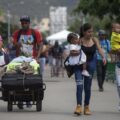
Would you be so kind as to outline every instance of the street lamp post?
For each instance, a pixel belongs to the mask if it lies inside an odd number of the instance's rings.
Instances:
[[[9,42],[10,37],[10,31],[11,33],[10,28],[10,11],[8,9],[7,13],[8,21],[8,44],[10,41]]]

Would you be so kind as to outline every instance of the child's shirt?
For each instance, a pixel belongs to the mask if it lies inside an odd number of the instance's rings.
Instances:
[[[81,46],[72,44],[70,44],[69,47],[69,51],[73,51],[73,50],[77,52],[79,52],[79,54],[75,56],[72,56],[70,54],[68,60],[66,64],[73,65],[78,65],[82,64],[86,62],[86,57],[85,53],[81,50]]]
[[[115,32],[112,32],[111,39],[111,48],[112,50],[116,50],[120,49],[120,34]]]
[[[81,48],[80,45],[70,44],[69,47],[70,51],[74,50],[75,51],[80,51]]]

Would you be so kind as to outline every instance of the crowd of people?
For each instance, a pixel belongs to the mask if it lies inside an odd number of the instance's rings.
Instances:
[[[3,45],[3,40],[1,35],[0,38],[0,67],[4,66],[7,64],[16,57],[23,55],[28,57],[29,56],[33,57],[40,65],[40,70],[39,72],[43,75],[44,75],[45,67],[47,59],[51,67],[51,77],[58,77],[60,72],[60,69],[63,68],[63,63],[65,66],[65,68],[69,77],[70,77],[74,74],[75,75],[76,89],[76,99],[77,103],[76,108],[74,112],[75,114],[80,115],[84,111],[85,116],[86,115],[91,115],[90,106],[91,93],[91,89],[93,77],[95,71],[96,69],[97,74],[98,88],[100,92],[104,92],[104,84],[107,68],[108,59],[107,61],[108,55],[110,55],[110,57],[113,53],[116,58],[115,60],[116,66],[115,70],[117,83],[117,87],[119,98],[119,102],[120,100],[120,66],[120,46],[119,42],[120,36],[120,26],[118,23],[114,23],[112,26],[111,40],[109,40],[107,36],[107,32],[104,30],[99,30],[98,33],[98,38],[93,36],[93,27],[91,24],[87,23],[83,24],[80,28],[80,32],[79,34],[75,33],[70,33],[67,37],[68,46],[67,48],[61,45],[59,45],[59,41],[56,40],[54,45],[50,45],[45,39],[46,38],[42,38],[42,34],[38,31],[34,29],[30,28],[30,17],[28,16],[22,16],[20,19],[21,25],[21,29],[15,31],[12,36],[10,40],[10,43],[4,49]],[[17,105],[21,110],[23,107],[22,102]],[[83,90],[85,94],[84,99],[84,103],[81,102],[83,102],[82,97]],[[27,102],[27,106],[29,107],[31,102]],[[84,106],[84,110],[83,110],[82,105],[83,104]],[[119,111],[120,109],[120,102],[119,104]],[[112,57],[111,56],[111,61],[112,61]],[[69,67],[69,69],[66,68]]]

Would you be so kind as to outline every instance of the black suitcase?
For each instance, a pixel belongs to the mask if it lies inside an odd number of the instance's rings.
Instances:
[[[2,88],[8,90],[16,90],[29,89],[27,88],[32,89],[43,89],[43,85],[42,76],[40,75],[32,75],[34,74],[30,75],[18,74],[5,74],[2,78]]]
[[[2,98],[1,96],[2,100],[9,102],[8,103],[8,111],[12,111],[13,107],[13,105],[17,105],[19,100],[19,102],[27,102],[31,101],[32,103],[32,105],[36,105],[36,109],[37,111],[41,111],[42,109],[42,101],[44,97],[44,91],[46,88],[46,86],[44,82],[43,84],[42,76],[40,75],[35,75],[31,74],[31,75],[26,74],[28,75],[22,74],[5,74],[2,78],[1,84]]]

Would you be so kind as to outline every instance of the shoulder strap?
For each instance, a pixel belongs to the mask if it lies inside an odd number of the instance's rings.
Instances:
[[[107,52],[109,52],[109,47],[108,42],[109,41],[105,40],[107,47]]]
[[[96,44],[96,40],[95,37],[92,37],[92,42],[93,40],[94,44]]]
[[[36,37],[34,29],[31,29],[31,32],[35,41],[36,41]],[[18,32],[17,41],[18,41],[22,32],[22,30],[21,28]]]
[[[18,41],[22,32],[22,30],[21,28],[18,32],[17,38],[17,42]]]
[[[80,52],[79,63],[81,60],[82,54],[82,50],[80,50]]]
[[[65,64],[67,61],[69,65],[69,57],[71,56],[67,56],[64,62],[64,67],[65,65]],[[80,63],[82,56],[82,50],[80,50],[80,54],[79,61]],[[78,62],[78,64],[79,64],[79,63]]]
[[[35,43],[37,39],[36,36],[35,31],[36,30],[32,29],[31,30],[34,40]]]

